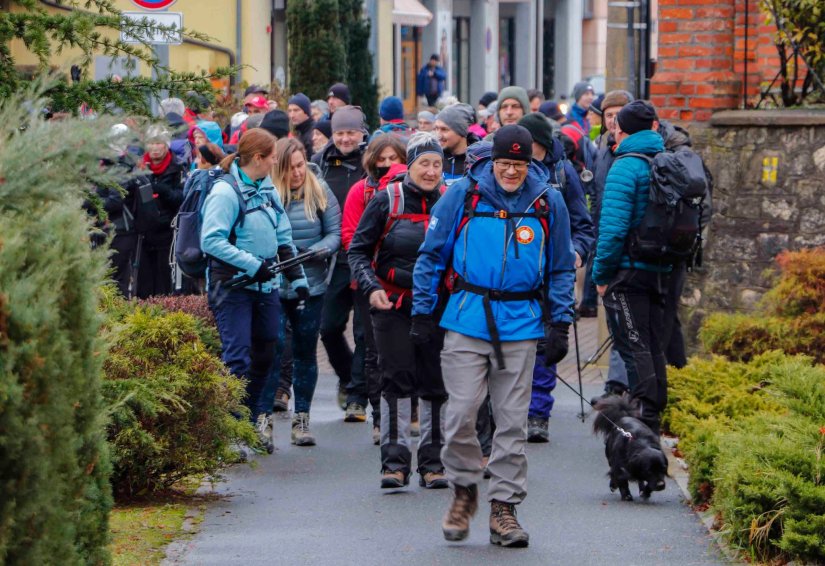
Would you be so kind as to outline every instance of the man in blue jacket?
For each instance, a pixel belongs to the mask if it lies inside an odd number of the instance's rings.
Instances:
[[[642,420],[658,435],[661,415],[667,400],[667,382],[665,358],[660,340],[664,333],[665,299],[671,266],[646,263],[631,258],[628,253],[628,238],[644,216],[647,207],[650,187],[650,164],[644,156],[652,157],[664,150],[663,138],[657,133],[658,119],[655,109],[649,102],[636,100],[623,107],[617,117],[615,161],[608,173],[602,200],[595,259],[593,264],[592,279],[603,300],[615,348],[625,363],[632,398],[638,401]]]
[[[533,158],[547,167],[550,172],[549,183],[562,194],[570,219],[571,236],[576,258],[576,268],[583,266],[593,245],[594,239],[594,227],[586,204],[584,192],[579,176],[574,167],[566,158],[562,142],[553,136],[553,128],[548,118],[538,111],[524,117],[518,122],[530,132],[533,142]],[[528,418],[528,443],[543,443],[549,441],[549,418],[554,402],[552,393],[556,385],[556,368],[545,366],[543,349],[539,348],[533,375],[531,400]]]
[[[454,499],[441,527],[446,540],[462,540],[468,536],[470,519],[477,509],[478,485],[482,478],[482,451],[475,431],[476,416],[488,390],[497,427],[493,439],[488,498],[491,502],[490,542],[506,546],[528,546],[529,536],[516,520],[515,507],[526,497],[526,434],[532,375],[538,339],[547,337],[545,356],[548,363],[558,363],[568,352],[568,327],[572,321],[575,254],[571,242],[568,214],[560,192],[548,189],[548,169],[532,159],[532,137],[522,125],[503,126],[494,136],[491,159],[477,162],[466,178],[454,183],[433,208],[429,227],[414,270],[412,340],[426,340],[434,331],[442,276],[447,270],[446,287],[451,291],[439,323],[447,331],[441,358],[445,386],[449,396],[445,417],[442,462],[454,489]]]
[[[417,96],[425,96],[429,106],[435,106],[436,102],[443,93],[446,76],[444,69],[439,65],[440,59],[438,54],[433,54],[426,65],[421,68],[418,74],[416,84],[416,90]]]

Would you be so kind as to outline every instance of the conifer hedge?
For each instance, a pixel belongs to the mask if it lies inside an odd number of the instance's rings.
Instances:
[[[89,175],[98,175],[97,161],[105,146],[106,123],[71,120],[57,123],[41,122],[37,103],[6,98],[0,107],[0,564],[108,564],[108,514],[112,504],[109,482],[110,464],[106,447],[100,384],[104,347],[99,337],[101,317],[97,309],[96,291],[106,276],[106,250],[91,248],[89,236],[91,225],[82,205]]]

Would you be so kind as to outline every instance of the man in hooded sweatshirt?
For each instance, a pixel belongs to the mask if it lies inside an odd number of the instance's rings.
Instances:
[[[558,363],[568,352],[568,327],[572,320],[575,253],[571,244],[568,214],[561,194],[548,186],[547,169],[532,161],[532,139],[527,129],[513,124],[496,131],[490,160],[477,161],[466,179],[456,182],[433,208],[427,234],[414,270],[411,340],[424,343],[432,337],[438,324],[447,331],[441,357],[444,383],[448,393],[442,462],[455,491],[452,504],[442,523],[443,536],[450,541],[464,540],[469,534],[469,523],[478,506],[478,485],[482,479],[482,451],[476,433],[476,418],[488,388],[496,427],[489,467],[490,543],[511,547],[527,547],[530,537],[516,519],[515,507],[526,498],[526,415],[530,401],[530,387],[538,339],[547,336],[545,356],[548,363]],[[443,273],[450,266],[450,295],[439,323],[434,315]],[[547,305],[549,322],[546,329],[541,304]]]
[[[574,103],[568,111],[567,118],[569,122],[577,125],[585,135],[589,135],[590,128],[590,124],[586,117],[589,109],[595,98],[595,91],[592,85],[585,81],[575,83],[572,95]]]

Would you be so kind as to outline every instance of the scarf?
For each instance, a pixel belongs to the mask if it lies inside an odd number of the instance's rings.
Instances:
[[[151,171],[153,175],[157,176],[163,174],[172,162],[172,155],[171,151],[167,151],[167,153],[163,160],[159,164],[155,164],[151,159],[148,153],[143,154],[143,162]]]

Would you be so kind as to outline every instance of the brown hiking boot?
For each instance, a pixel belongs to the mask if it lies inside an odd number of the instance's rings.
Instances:
[[[507,547],[524,547],[528,546],[529,540],[529,535],[520,525],[517,520],[516,515],[515,505],[495,500],[493,500],[491,505],[490,526],[490,543]]]
[[[405,475],[403,471],[397,471],[383,470],[381,478],[381,489],[392,489],[401,488],[407,486],[409,482],[409,475]]]
[[[443,489],[449,487],[448,481],[442,470],[438,472],[428,472],[420,473],[419,485],[427,489]]]
[[[455,485],[453,501],[442,523],[442,529],[445,539],[449,541],[460,541],[466,539],[469,534],[469,527],[470,521],[477,510],[478,504],[478,493],[477,486],[474,485],[467,487]]]

